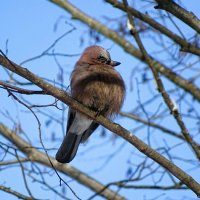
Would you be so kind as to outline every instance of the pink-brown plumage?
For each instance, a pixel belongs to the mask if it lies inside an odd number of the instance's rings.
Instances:
[[[92,46],[85,49],[85,50],[76,64],[71,76],[71,91],[72,97],[89,108],[105,116],[110,116],[114,115],[118,113],[122,105],[124,98],[125,90],[125,86],[120,74],[113,68],[121,63],[111,60],[110,55],[107,50],[101,47],[97,46]],[[87,139],[98,126],[98,124],[90,119],[84,115],[73,110],[69,109],[67,132],[63,142],[56,155],[56,159],[60,162],[64,163],[69,162],[73,159],[76,154],[79,144]]]

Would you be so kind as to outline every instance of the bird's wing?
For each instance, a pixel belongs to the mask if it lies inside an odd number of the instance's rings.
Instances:
[[[75,115],[76,112],[70,108],[68,110],[68,114],[67,125],[66,134],[68,132],[71,125],[74,119]]]
[[[79,144],[80,144],[82,136],[90,127],[93,122],[92,120],[88,118],[84,115],[78,112],[72,111],[74,110],[69,109],[68,117],[68,121],[66,134],[62,143],[56,155],[56,160],[62,163],[69,163],[75,156],[77,152]]]
[[[94,131],[98,128],[99,124],[95,122],[92,122],[92,123],[88,129],[84,132],[81,139],[81,143],[85,142]]]

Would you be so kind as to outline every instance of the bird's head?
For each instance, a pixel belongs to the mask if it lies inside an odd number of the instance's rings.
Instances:
[[[80,63],[95,64],[104,64],[109,65],[113,67],[120,65],[122,63],[115,61],[111,60],[110,53],[105,49],[99,46],[95,45],[87,48],[85,50],[81,56],[78,62]]]

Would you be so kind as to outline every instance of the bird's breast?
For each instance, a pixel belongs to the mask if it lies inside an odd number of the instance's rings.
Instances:
[[[86,77],[83,78],[78,81],[73,82],[72,87],[72,95],[74,98],[88,107],[105,115],[112,115],[118,112],[122,104],[124,97],[124,92],[125,90],[124,83],[120,75],[116,72],[114,74],[96,73],[91,74]]]

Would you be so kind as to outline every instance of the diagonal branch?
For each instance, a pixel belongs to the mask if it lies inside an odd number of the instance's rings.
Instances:
[[[55,87],[47,82],[41,79],[27,69],[22,67],[18,65],[6,58],[0,55],[0,64],[11,71],[30,81],[53,96],[69,106],[73,109],[78,111],[88,116],[111,131],[115,133],[137,148],[137,149],[169,171],[170,172],[188,187],[195,193],[200,197],[200,185],[190,176],[178,167],[156,151],[150,147],[141,140],[124,128],[117,124],[113,123],[108,119],[102,116],[97,116],[95,112],[90,110],[81,104],[76,101],[71,97],[64,91]],[[6,137],[14,142],[13,139],[14,135],[10,133],[9,137],[8,134]],[[59,165],[55,163],[57,162],[53,161],[51,162],[61,167],[57,169],[62,169],[65,165]],[[40,161],[41,163],[48,158],[43,155],[43,159]],[[29,147],[26,153],[28,154],[32,151]],[[1,126],[4,130],[6,128]],[[2,134],[4,132],[0,131]],[[17,146],[21,147],[18,144]]]
[[[31,197],[29,197],[22,194],[18,192],[13,190],[13,189],[0,185],[0,190],[1,190],[10,194],[11,194],[15,196],[19,199],[30,200],[35,200]]]
[[[152,122],[147,121],[137,116],[130,113],[122,112],[120,112],[120,115],[134,120],[139,122],[145,125],[147,125],[155,128],[161,131],[177,138],[182,139],[180,140],[185,140],[185,139],[182,135],[171,130],[165,127],[158,124],[156,124]]]
[[[189,12],[177,4],[172,0],[155,0],[158,4],[159,5],[155,6],[155,9],[162,9],[172,14],[178,18],[182,21],[186,23],[187,25],[191,27],[199,33],[200,33],[200,20],[191,12]]]
[[[148,24],[156,30],[161,31],[159,32],[165,35],[176,43],[180,45],[181,49],[179,50],[186,52],[187,52],[200,56],[200,48],[197,48],[195,45],[191,44],[176,34],[177,33],[172,32],[164,26],[157,22],[146,14],[144,14],[133,8],[129,6],[127,9],[133,16],[143,21]],[[118,1],[114,0],[104,0],[107,2],[111,4],[112,6],[117,8],[125,12],[126,12],[126,10],[124,4]]]

